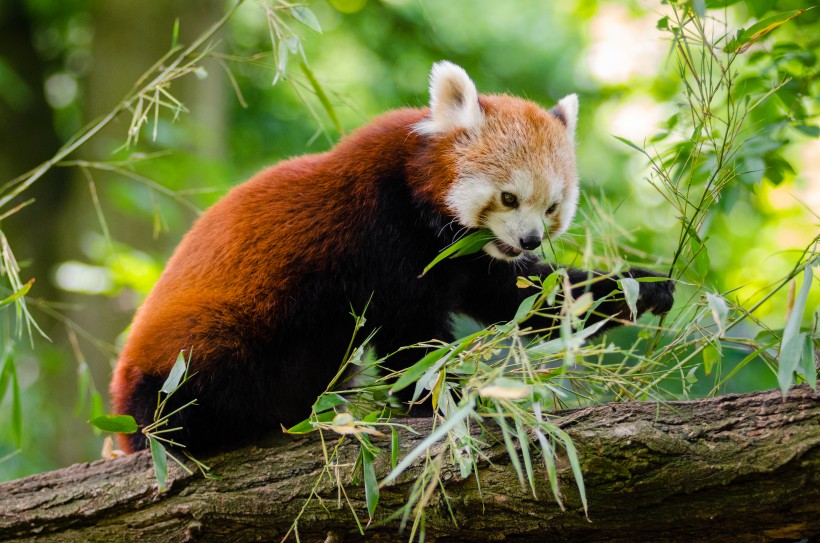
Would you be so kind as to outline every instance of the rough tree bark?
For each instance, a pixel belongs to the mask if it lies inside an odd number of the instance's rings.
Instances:
[[[558,466],[567,512],[559,510],[543,481],[537,499],[519,485],[502,446],[490,445],[480,469],[481,494],[474,478],[460,480],[457,471],[444,469],[443,476],[456,527],[440,495],[432,500],[426,511],[427,541],[723,541],[793,541],[820,536],[820,394],[798,386],[785,399],[776,391],[669,404],[639,403],[611,404],[560,413],[559,423],[574,439],[581,459],[589,504],[589,520],[583,515],[568,465]],[[278,436],[271,442],[226,453],[207,460],[222,478],[215,481],[172,468],[167,491],[158,492],[148,454],[78,465],[0,485],[0,541],[280,541],[302,508],[325,462],[317,434],[302,437]],[[309,502],[298,525],[300,541],[406,541],[409,532],[398,535],[398,521],[386,518],[402,504],[421,467],[414,466],[394,484],[383,489],[376,520],[360,535],[347,504],[338,505],[334,482],[327,477],[316,490],[320,497]],[[363,490],[357,484],[344,487],[360,518],[366,519]],[[403,435],[403,447],[414,447],[429,429],[429,420],[410,420],[423,436]],[[350,442],[343,450],[343,461],[352,462],[358,448]],[[376,470],[383,476],[388,466],[383,462]]]

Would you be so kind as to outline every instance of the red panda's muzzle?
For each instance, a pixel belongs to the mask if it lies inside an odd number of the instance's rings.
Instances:
[[[493,242],[500,252],[509,257],[514,258],[518,257],[522,252],[522,250],[511,246],[507,244],[496,238]]]

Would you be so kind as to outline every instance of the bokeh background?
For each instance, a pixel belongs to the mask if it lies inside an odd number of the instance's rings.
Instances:
[[[126,147],[131,115],[122,115],[80,149],[34,184],[16,203],[35,201],[0,221],[24,280],[36,278],[27,303],[42,332],[20,333],[13,305],[0,309],[0,341],[14,359],[21,399],[22,435],[17,441],[12,430],[12,397],[7,393],[0,405],[0,481],[99,457],[103,439],[86,422],[92,415],[107,412],[107,387],[119,344],[133,314],[157,278],[174,247],[200,211],[256,171],[283,158],[329,148],[341,136],[389,108],[425,106],[431,63],[445,58],[464,66],[482,92],[511,92],[549,106],[568,93],[580,94],[579,163],[584,194],[581,211],[563,249],[568,255],[584,245],[589,219],[605,213],[607,220],[596,222],[595,234],[624,249],[626,258],[663,269],[676,245],[680,224],[668,204],[646,180],[647,159],[612,136],[651,143],[681,106],[681,83],[670,53],[670,36],[657,28],[666,6],[652,1],[313,0],[308,3],[321,27],[321,34],[292,19],[285,21],[298,37],[310,69],[326,93],[336,120],[316,97],[305,73],[298,68],[302,54],[291,54],[286,78],[279,77],[263,2],[246,1],[213,41],[213,51],[197,71],[174,82],[172,93],[187,108],[177,118],[165,111],[142,131],[138,142]],[[0,187],[49,158],[82,127],[112,110],[141,76],[176,43],[188,44],[226,13],[233,3],[220,0],[116,0],[0,0]],[[723,200],[709,226],[709,263],[702,280],[711,289],[744,301],[790,271],[800,252],[817,237],[820,206],[820,129],[816,126],[820,40],[820,9],[811,10],[776,30],[781,72],[765,74],[750,63],[745,69],[763,85],[787,72],[792,79],[754,120],[777,151],[774,161],[768,147],[749,153],[742,180]],[[806,0],[734,2],[714,15],[733,29],[776,12],[810,7]],[[777,386],[771,368],[751,363],[720,391],[746,391]],[[789,295],[785,289],[760,307],[754,315],[773,328],[782,328]],[[820,302],[815,279],[805,325]],[[111,171],[76,166],[103,160]],[[0,299],[12,292],[0,277]],[[802,107],[800,122],[789,112]]]

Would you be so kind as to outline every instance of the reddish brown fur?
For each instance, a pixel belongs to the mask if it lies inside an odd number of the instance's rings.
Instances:
[[[114,412],[123,413],[141,374],[165,374],[181,351],[196,346],[195,358],[206,368],[210,354],[225,347],[223,337],[235,343],[229,347],[241,349],[244,345],[236,338],[274,331],[277,323],[286,322],[292,309],[287,293],[294,279],[304,274],[333,267],[340,252],[356,250],[354,233],[371,219],[376,199],[374,194],[378,169],[397,163],[396,156],[406,155],[416,137],[408,129],[424,117],[426,110],[407,110],[392,111],[346,138],[329,152],[291,159],[258,173],[252,180],[237,187],[201,217],[180,244],[150,295],[137,313],[111,383],[110,390]],[[415,173],[419,176],[445,177],[437,171],[453,167],[424,159]],[[125,450],[131,450],[128,441],[120,434],[119,445]],[[235,331],[250,322],[259,329]],[[417,191],[427,190],[422,182],[414,184]],[[218,331],[233,329],[234,333],[222,334]],[[214,271],[225,268],[224,274]]]

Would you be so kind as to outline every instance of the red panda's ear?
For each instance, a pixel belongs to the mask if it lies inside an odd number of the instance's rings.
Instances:
[[[457,129],[475,130],[479,128],[483,121],[483,114],[479,105],[476,87],[465,71],[460,67],[447,61],[442,61],[433,65],[430,76],[430,103],[431,117],[415,126],[418,131],[427,134],[441,134]]]
[[[572,94],[561,99],[558,103],[550,112],[560,120],[564,124],[571,139],[574,139],[575,135],[579,105],[578,104],[578,98],[576,94]]]

